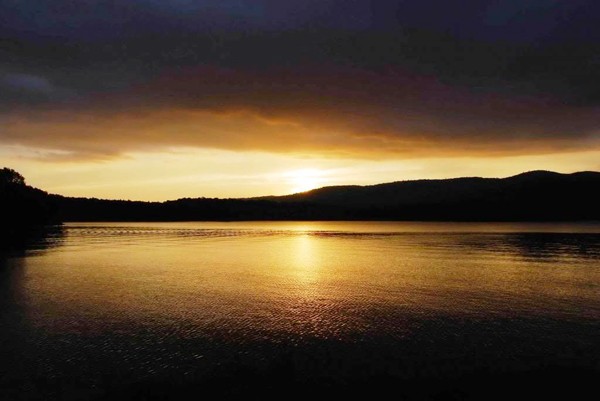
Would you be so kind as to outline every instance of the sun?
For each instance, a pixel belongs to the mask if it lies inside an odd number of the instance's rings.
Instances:
[[[323,186],[325,182],[324,171],[317,169],[300,169],[287,172],[285,176],[292,189],[292,193],[304,192]]]

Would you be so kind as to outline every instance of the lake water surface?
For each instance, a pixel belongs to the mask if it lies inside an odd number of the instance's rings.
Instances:
[[[231,395],[245,395],[280,388],[362,388],[378,383],[401,383],[416,398],[427,398],[438,391],[427,383],[458,383],[465,378],[525,377],[532,372],[574,373],[585,386],[587,378],[600,373],[600,224],[537,224],[337,222],[268,222],[186,223],[70,223],[31,244],[28,249],[0,256],[0,390],[7,399],[63,399],[165,397],[205,388]],[[443,388],[459,398],[463,389]]]

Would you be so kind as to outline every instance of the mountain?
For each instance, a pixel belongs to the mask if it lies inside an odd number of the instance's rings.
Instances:
[[[600,219],[600,172],[581,172],[570,174],[563,174],[547,171],[532,171],[503,179],[474,177],[438,180],[424,180],[404,181],[368,186],[346,186],[326,187],[302,193],[279,197],[265,198],[282,202],[306,202],[317,205],[334,206],[353,211],[359,216],[376,219],[381,218],[408,220],[582,220]]]
[[[0,201],[15,210],[20,199],[36,213],[15,215],[12,220],[37,218],[38,222],[60,221],[126,221],[243,220],[419,220],[460,221],[571,221],[600,220],[600,172],[583,172],[564,174],[546,171],[533,171],[506,178],[480,178],[476,177],[451,179],[402,181],[368,186],[331,186],[291,195],[241,199],[188,198],[164,202],[149,202],[76,198],[52,195],[27,186],[22,182],[10,184],[11,191],[0,191]]]

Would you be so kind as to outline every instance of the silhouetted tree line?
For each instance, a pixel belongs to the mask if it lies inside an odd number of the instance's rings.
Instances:
[[[358,186],[328,187],[290,196],[241,199],[188,198],[164,202],[151,202],[74,198],[52,195],[26,185],[22,176],[13,170],[2,169],[0,192],[5,223],[13,224],[45,224],[58,221],[173,221],[196,220],[214,221],[253,220],[414,220],[445,221],[541,221],[600,220],[600,173],[592,172],[565,174],[537,171],[502,179],[466,178],[443,180],[423,180],[399,182],[362,187]]]
[[[191,221],[195,220],[216,221],[257,220],[319,220],[335,218],[340,219],[352,216],[341,213],[335,207],[329,206],[314,205],[308,202],[281,202],[269,200],[243,199],[213,199],[209,198],[185,199],[163,202],[117,201],[109,201],[98,199],[56,197],[61,207],[60,217],[65,221]]]

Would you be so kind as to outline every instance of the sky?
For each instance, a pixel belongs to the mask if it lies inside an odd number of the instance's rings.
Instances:
[[[569,172],[600,169],[600,3],[594,0],[379,0],[250,0],[132,0],[126,1],[0,0],[0,164],[20,171],[31,185],[63,195],[123,199],[162,200],[186,197],[246,197],[297,192],[328,185],[371,184],[409,179],[469,176],[502,177],[537,169]]]

